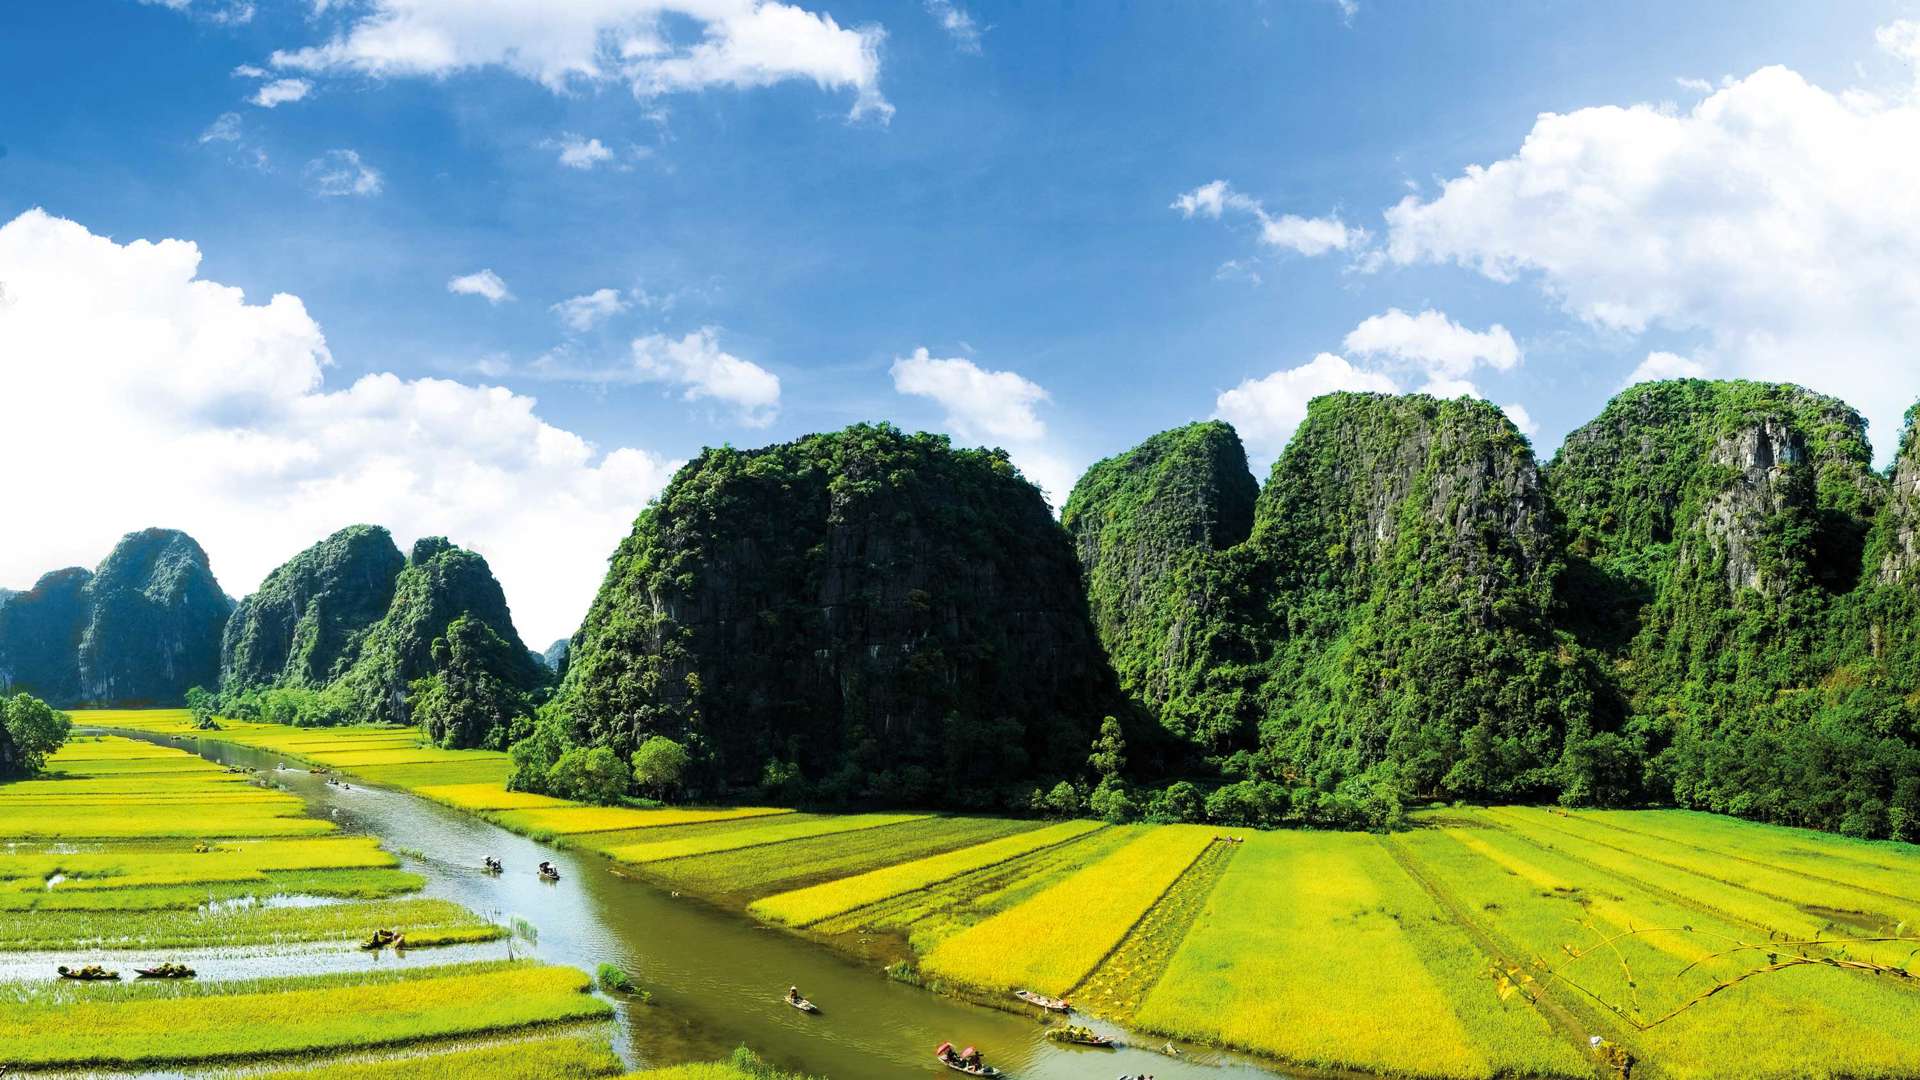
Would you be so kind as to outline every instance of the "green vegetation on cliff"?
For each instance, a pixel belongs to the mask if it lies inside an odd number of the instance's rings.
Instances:
[[[45,574],[33,588],[0,601],[0,689],[28,691],[57,705],[178,703],[192,686],[214,686],[219,676],[219,640],[232,606],[214,578],[205,553],[192,538],[177,530],[149,529],[126,535],[93,573],[74,567]]]
[[[225,629],[221,686],[231,691],[267,685],[321,687],[339,676],[357,653],[361,638],[388,611],[405,560],[386,529],[366,524],[344,528],[275,569],[253,594],[240,601]]]
[[[529,722],[536,695],[549,681],[545,670],[516,634],[503,592],[483,557],[438,537],[423,538],[403,560],[385,529],[362,525],[342,530],[276,569],[237,610],[226,634],[226,676],[221,707],[232,716],[302,724],[374,723],[418,724],[432,741],[442,746],[504,748],[513,724]]]
[[[556,703],[575,738],[611,747],[623,759],[651,736],[663,735],[689,747],[695,762],[690,782],[710,790],[761,786],[818,798],[982,805],[1007,798],[1015,784],[1080,772],[1094,728],[1118,697],[1090,624],[1071,547],[1040,496],[1000,451],[954,449],[941,435],[907,435],[886,425],[861,425],[758,450],[711,449],[682,469],[622,544],[573,648]]]

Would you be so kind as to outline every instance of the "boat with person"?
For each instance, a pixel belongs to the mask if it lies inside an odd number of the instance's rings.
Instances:
[[[170,962],[166,962],[151,968],[134,968],[138,977],[149,979],[179,979],[192,978],[196,976],[195,970],[187,966]]]
[[[1063,1027],[1052,1028],[1047,1031],[1046,1037],[1053,1041],[1077,1045],[1101,1048],[1113,1048],[1116,1044],[1113,1038],[1098,1033],[1089,1028],[1079,1025],[1068,1025]]]
[[[58,976],[65,979],[80,981],[114,981],[120,979],[119,972],[108,970],[97,964],[91,964],[74,969],[61,964],[57,969]]]
[[[800,1011],[811,1014],[817,1014],[820,1010],[814,1003],[799,994],[796,986],[792,986],[783,998],[786,1003]]]
[[[1050,1011],[1065,1014],[1071,1012],[1071,1003],[1063,998],[1052,997],[1029,990],[1022,989],[1015,992],[1014,997],[1040,1008]]]
[[[551,863],[543,861],[539,864],[538,875],[541,880],[549,882],[556,882],[561,879],[558,870]]]
[[[943,1042],[935,1051],[936,1058],[950,1069],[979,1077],[997,1077],[1003,1075],[997,1068],[984,1063],[980,1051],[970,1045],[963,1051],[955,1051],[952,1042]]]

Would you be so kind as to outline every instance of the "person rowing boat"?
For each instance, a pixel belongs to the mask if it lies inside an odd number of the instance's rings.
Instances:
[[[791,986],[784,997],[785,1002],[798,1010],[809,1013],[818,1013],[818,1008],[812,1002],[800,995],[797,986]]]

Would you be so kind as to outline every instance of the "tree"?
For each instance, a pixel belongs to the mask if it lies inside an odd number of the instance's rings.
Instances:
[[[185,695],[185,704],[192,716],[196,729],[203,730],[218,730],[218,725],[215,717],[217,697],[199,685],[188,689]]]
[[[25,693],[21,693],[0,702],[0,722],[4,727],[12,747],[11,770],[14,775],[33,775],[44,767],[45,759],[63,745],[71,730],[71,719],[63,712],[53,709],[44,702]]]
[[[537,718],[530,734],[510,746],[508,753],[513,766],[506,785],[509,790],[548,793],[549,773],[571,744],[561,717],[550,712]]]
[[[1110,715],[1103,719],[1099,733],[1093,743],[1092,752],[1088,760],[1101,786],[1107,786],[1118,781],[1126,765],[1124,733],[1118,720]]]
[[[616,754],[610,748],[574,746],[563,752],[548,771],[546,781],[548,792],[557,796],[602,805],[618,804],[626,793],[630,774],[621,764]]]
[[[633,778],[641,788],[664,800],[678,789],[690,764],[690,755],[682,745],[664,736],[656,735],[649,737],[631,757]]]

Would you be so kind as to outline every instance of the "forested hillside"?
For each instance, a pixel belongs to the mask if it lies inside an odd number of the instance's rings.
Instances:
[[[969,805],[1003,802],[1007,789],[1080,772],[1095,729],[1118,698],[1088,617],[1072,549],[1035,487],[1019,476],[1002,451],[957,450],[941,435],[906,435],[886,425],[860,425],[758,450],[710,449],[680,471],[615,554],[609,574],[573,645],[555,706],[576,738],[629,753],[654,734],[686,744],[706,787],[768,785],[821,798]]]
[[[150,529],[126,535],[93,573],[78,567],[49,572],[31,589],[0,600],[0,690],[29,692],[59,707],[81,704],[117,705],[178,704],[190,687],[215,685],[219,671],[220,636],[231,609],[198,542],[178,530]]]

